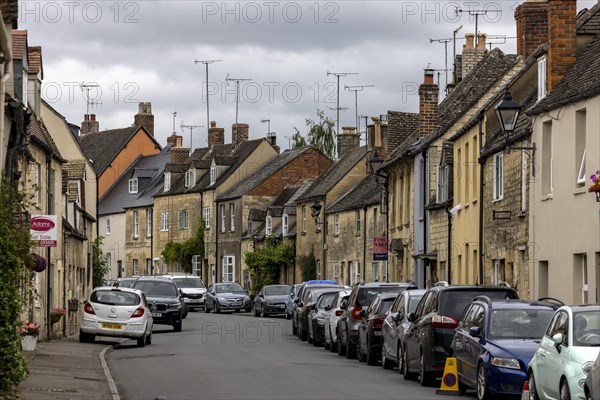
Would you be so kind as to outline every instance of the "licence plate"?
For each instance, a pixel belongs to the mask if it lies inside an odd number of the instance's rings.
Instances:
[[[382,335],[382,331],[374,331],[375,336],[380,336]]]
[[[102,326],[103,329],[107,329],[122,330],[122,325],[120,324],[107,323],[103,323]]]
[[[158,318],[162,317],[162,314],[160,313],[152,313],[152,317],[158,317]]]

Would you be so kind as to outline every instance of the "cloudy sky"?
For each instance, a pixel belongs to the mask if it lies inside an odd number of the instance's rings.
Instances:
[[[330,73],[357,73],[340,78],[340,126],[356,126],[354,93],[344,86],[375,85],[358,92],[358,115],[378,116],[390,110],[416,112],[418,108],[417,88],[422,81],[424,67],[439,69],[440,84],[445,84],[445,45],[429,39],[450,39],[458,28],[456,47],[459,54],[465,41],[464,34],[475,31],[475,14],[479,14],[478,30],[496,38],[487,40],[508,53],[516,52],[514,10],[521,1],[306,1],[127,1],[20,1],[19,29],[27,29],[29,45],[42,45],[44,74],[42,96],[72,123],[80,124],[86,111],[86,97],[79,85],[97,85],[88,91],[92,106],[90,113],[96,113],[102,130],[129,126],[141,100],[151,102],[155,120],[155,135],[162,145],[173,130],[173,113],[177,112],[174,129],[183,136],[186,147],[190,142],[190,129],[182,130],[181,125],[204,125],[193,130],[193,148],[206,145],[206,67],[195,60],[223,60],[209,65],[209,90],[210,118],[226,129],[226,142],[231,141],[231,126],[236,120],[236,79],[247,79],[240,82],[238,122],[250,124],[250,138],[265,137],[269,126],[260,120],[268,119],[281,147],[285,149],[295,127],[306,133],[305,118],[314,118],[318,108],[336,120],[336,76]],[[447,44],[449,69],[452,65],[453,42]],[[577,8],[592,7],[596,0],[580,1]]]

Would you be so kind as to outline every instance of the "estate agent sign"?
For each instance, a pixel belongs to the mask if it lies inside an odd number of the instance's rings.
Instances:
[[[35,245],[42,247],[57,247],[57,215],[33,215],[31,218],[30,233]]]

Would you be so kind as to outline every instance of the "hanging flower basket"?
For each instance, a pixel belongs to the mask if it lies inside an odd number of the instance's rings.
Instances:
[[[34,259],[33,262],[30,266],[32,270],[38,273],[40,273],[44,271],[47,267],[47,262],[45,258],[35,253],[32,253]]]
[[[50,313],[51,321],[54,324],[60,321],[63,315],[65,315],[66,311],[65,308],[61,307],[62,308],[52,308]]]
[[[600,170],[597,170],[596,173],[591,175],[590,178],[592,182],[592,185],[588,188],[588,192],[593,193],[595,193],[597,202],[600,202]]]

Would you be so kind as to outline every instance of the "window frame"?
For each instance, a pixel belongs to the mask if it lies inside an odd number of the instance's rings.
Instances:
[[[271,236],[272,234],[272,219],[271,215],[267,215],[266,217],[265,224],[265,235],[267,236]]]
[[[339,222],[339,212],[335,212],[334,215],[334,235],[339,235],[340,231]]]
[[[210,228],[211,209],[210,207],[204,207],[203,210],[203,217],[205,226],[204,227],[205,230],[209,230]]]
[[[362,227],[361,226],[361,217],[360,210],[355,210],[355,236],[361,236]]]
[[[538,72],[538,93],[537,100],[539,101],[547,96],[547,60],[546,56],[542,56],[537,60]]]
[[[163,191],[165,192],[170,190],[171,186],[171,172],[166,172],[164,173],[163,186]]]
[[[504,152],[500,152],[493,155],[493,201],[498,201],[503,199],[504,191]]]
[[[226,221],[225,206],[224,204],[220,204],[219,207],[219,209],[221,213],[220,219],[221,223],[220,229],[221,233],[225,233],[226,231]]]
[[[287,236],[288,232],[289,223],[289,219],[288,214],[284,213],[282,216],[282,236]]]
[[[178,215],[178,228],[181,229],[188,229],[189,225],[189,211],[186,209],[182,210],[179,210]],[[182,219],[183,216],[183,221]]]
[[[106,218],[105,223],[105,235],[108,236],[112,233],[111,232],[110,218]]]
[[[230,232],[234,232],[235,230],[235,203],[231,202],[233,203],[229,203],[230,222]]]
[[[139,211],[137,210],[133,210],[133,238],[135,239],[139,238]]]
[[[196,170],[194,169],[189,169],[185,172],[184,183],[185,187],[189,189],[190,188],[194,187],[196,182]]]
[[[169,212],[167,211],[161,213],[161,232],[168,232],[169,230]]]
[[[148,237],[152,237],[153,221],[152,222],[153,214],[153,209],[151,208],[147,208],[146,213],[146,236]]]
[[[135,178],[130,178],[128,182],[128,188],[129,194],[137,194],[139,189],[139,183],[137,177],[133,177]]]

